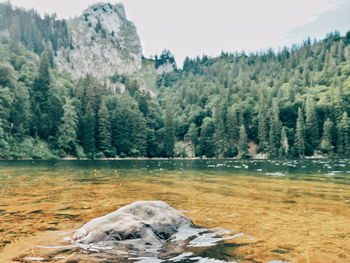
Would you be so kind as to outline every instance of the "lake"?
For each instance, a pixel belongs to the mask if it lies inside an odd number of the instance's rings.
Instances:
[[[125,257],[125,262],[312,262],[350,262],[350,160],[314,160],[271,161],[261,160],[244,161],[228,160],[156,160],[86,161],[0,161],[0,262],[122,262],[117,260],[101,258],[92,252],[72,246],[67,238],[72,235],[74,230],[93,218],[107,214],[123,206],[138,200],[162,200],[191,218],[196,225],[209,228],[219,227],[229,231],[236,237],[219,243],[211,247],[193,249],[179,260],[149,258],[135,259]]]

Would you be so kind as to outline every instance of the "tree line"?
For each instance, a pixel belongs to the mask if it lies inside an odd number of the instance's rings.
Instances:
[[[28,31],[24,30],[19,37],[0,39],[0,158],[61,158],[67,156],[75,156],[79,158],[148,157],[228,157],[249,158],[258,154],[271,158],[301,158],[323,154],[332,157],[350,157],[350,32],[343,36],[336,32],[328,35],[323,41],[306,41],[300,45],[278,51],[269,50],[253,54],[223,52],[219,57],[202,56],[192,59],[186,58],[182,69],[159,75],[154,84],[157,95],[142,88],[138,79],[131,76],[113,76],[109,81],[125,87],[125,92],[115,91],[101,81],[89,75],[76,81],[71,76],[56,69],[52,59],[56,47],[69,44],[69,36],[65,34],[64,20],[59,22],[61,30],[56,30],[56,17],[47,17],[37,22],[35,11],[26,14],[23,10],[4,11],[7,5],[0,5],[0,21],[24,17]],[[154,71],[165,59],[175,62],[170,52],[166,51],[165,55],[155,59]],[[2,29],[10,30],[16,23],[5,25],[1,23]],[[53,44],[56,40],[62,44]]]

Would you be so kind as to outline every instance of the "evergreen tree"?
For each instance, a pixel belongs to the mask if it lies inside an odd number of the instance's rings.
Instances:
[[[41,56],[38,74],[34,82],[31,96],[32,100],[32,104],[33,118],[32,122],[33,126],[32,129],[35,136],[38,136],[44,139],[48,139],[51,121],[50,115],[51,111],[49,102],[50,92],[50,86],[51,80],[49,70],[49,66],[47,53],[43,52]]]
[[[231,106],[228,110],[227,115],[227,130],[229,141],[234,142],[238,142],[239,138],[239,122],[237,116],[237,112],[236,108]]]
[[[12,132],[15,133],[17,138],[21,139],[25,138],[24,137],[27,133],[30,126],[31,113],[31,109],[29,99],[29,93],[27,87],[21,84],[20,84],[16,86],[14,93],[14,99],[10,120],[10,124],[11,122],[13,127]]]
[[[281,130],[282,126],[279,115],[279,109],[278,105],[276,101],[275,102],[274,100],[272,109],[270,112],[270,123],[269,144],[269,156],[273,158],[278,157],[280,147],[281,137],[280,139],[281,134]]]
[[[165,157],[174,157],[175,139],[175,131],[174,127],[173,114],[168,107],[165,113],[165,118],[164,137],[164,151]]]
[[[238,146],[239,158],[244,159],[248,158],[249,156],[248,146],[248,142],[247,133],[244,125],[242,124],[240,127],[240,137]]]
[[[316,112],[313,98],[310,95],[307,99],[306,104],[306,111],[305,132],[305,138],[309,145],[310,145],[310,149],[311,153],[312,154],[314,150],[319,144],[319,139],[320,141],[319,134],[318,121],[318,117]]]
[[[85,114],[84,114],[82,122],[83,124],[82,129],[83,133],[83,137],[81,142],[83,147],[86,154],[89,158],[94,158],[95,156],[95,149],[96,151],[95,144],[95,133],[96,123],[95,114],[90,104],[88,104],[86,110]]]
[[[113,157],[114,153],[112,149],[111,128],[111,123],[110,125],[108,110],[105,104],[106,103],[102,103],[98,112],[98,134],[97,141],[98,149],[107,157]]]
[[[2,126],[4,126],[0,118],[0,158],[7,159],[9,156],[10,146],[7,140],[8,140],[7,136]]]
[[[190,126],[186,135],[185,136],[185,140],[187,140],[191,142],[193,146],[193,151],[196,156],[196,150],[198,143],[198,129],[194,123],[192,122],[190,125]]]
[[[298,111],[298,116],[296,124],[296,132],[295,143],[295,147],[300,158],[304,158],[305,156],[305,131],[303,114],[301,108],[299,108]]]
[[[122,103],[122,104],[118,105],[119,107],[114,109],[112,113],[111,128],[112,146],[117,149],[117,152],[119,156],[123,157],[128,155],[128,153],[132,147],[132,144],[130,140],[130,126],[131,122],[130,117],[130,110],[127,105]]]
[[[340,156],[345,157],[349,157],[350,155],[350,120],[347,113],[345,111],[342,116],[341,120],[338,124],[337,128],[338,132],[338,152]]]
[[[286,131],[286,127],[283,127],[281,133],[281,143],[280,156],[287,157],[289,153],[289,144],[287,135]]]
[[[8,88],[13,91],[15,89],[16,85],[15,71],[14,70],[11,66],[11,65],[4,64],[0,64],[0,87],[7,88]]]
[[[216,108],[214,119],[214,123],[215,131],[214,136],[215,142],[216,156],[223,157],[223,156],[226,152],[228,148],[227,142],[227,138],[225,129],[224,120],[224,111],[223,106],[220,106]]]
[[[70,99],[66,99],[66,103],[63,107],[64,113],[62,119],[61,118],[62,123],[59,127],[58,132],[58,144],[59,148],[65,151],[66,153],[71,154],[75,153],[76,146],[77,132],[77,116],[76,111]]]
[[[198,130],[195,124],[193,123],[191,123],[187,133],[185,137],[186,140],[191,141],[193,145],[197,145],[198,141]]]
[[[334,128],[333,122],[328,118],[327,119],[324,123],[323,130],[323,134],[321,146],[322,150],[328,153],[332,153],[333,149],[334,149],[333,140],[333,135],[332,135]]]
[[[156,133],[154,129],[147,128],[147,151],[146,153],[147,157],[156,157],[160,156],[160,148],[159,144],[157,140],[158,139]]]
[[[258,132],[259,146],[259,150],[263,152],[268,149],[268,136],[267,119],[266,112],[267,114],[267,109],[265,104],[263,95],[261,95],[259,101],[258,123]]]
[[[133,146],[130,151],[130,156],[134,156],[136,157],[141,156],[145,156],[147,152],[147,127],[145,119],[143,115],[139,110],[139,109],[135,107],[131,113],[132,113],[132,119],[131,123],[132,125],[130,129],[130,140]],[[174,139],[174,145],[175,143],[175,137]]]
[[[215,156],[215,143],[213,139],[213,137],[215,130],[213,121],[210,117],[206,117],[203,121],[201,128],[199,143],[199,151],[200,155],[205,156],[209,158],[211,158]]]

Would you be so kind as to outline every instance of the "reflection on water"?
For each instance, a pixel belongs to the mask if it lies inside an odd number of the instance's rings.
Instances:
[[[214,247],[194,246],[190,249],[167,256],[163,260],[177,262],[216,262],[215,260],[238,262],[350,262],[350,164],[348,160],[267,161],[201,160],[177,160],[127,161],[28,161],[0,162],[0,262],[114,262],[106,254],[89,251],[71,245],[68,239],[78,227],[91,219],[111,212],[123,206],[138,200],[161,200],[182,211],[198,225],[208,228],[220,227],[231,231],[235,238],[219,242]],[[159,257],[142,259],[142,262],[161,262]],[[141,260],[131,260],[130,255],[126,255],[126,262]]]

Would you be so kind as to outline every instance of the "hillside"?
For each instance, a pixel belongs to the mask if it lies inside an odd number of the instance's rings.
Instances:
[[[278,51],[269,50],[256,54],[224,53],[214,58],[205,56],[193,59],[186,59],[182,69],[178,69],[170,52],[166,51],[159,57],[152,59],[142,58],[142,50],[135,26],[127,19],[122,5],[96,4],[85,10],[81,16],[72,20],[57,20],[54,15],[41,18],[36,12],[15,8],[8,4],[0,4],[0,158],[39,158],[43,159],[75,156],[79,158],[126,157],[203,157],[231,157],[248,158],[257,154],[271,158],[300,157],[320,155],[336,157],[350,157],[350,32],[345,37],[334,32],[321,41],[306,41],[300,45]]]

